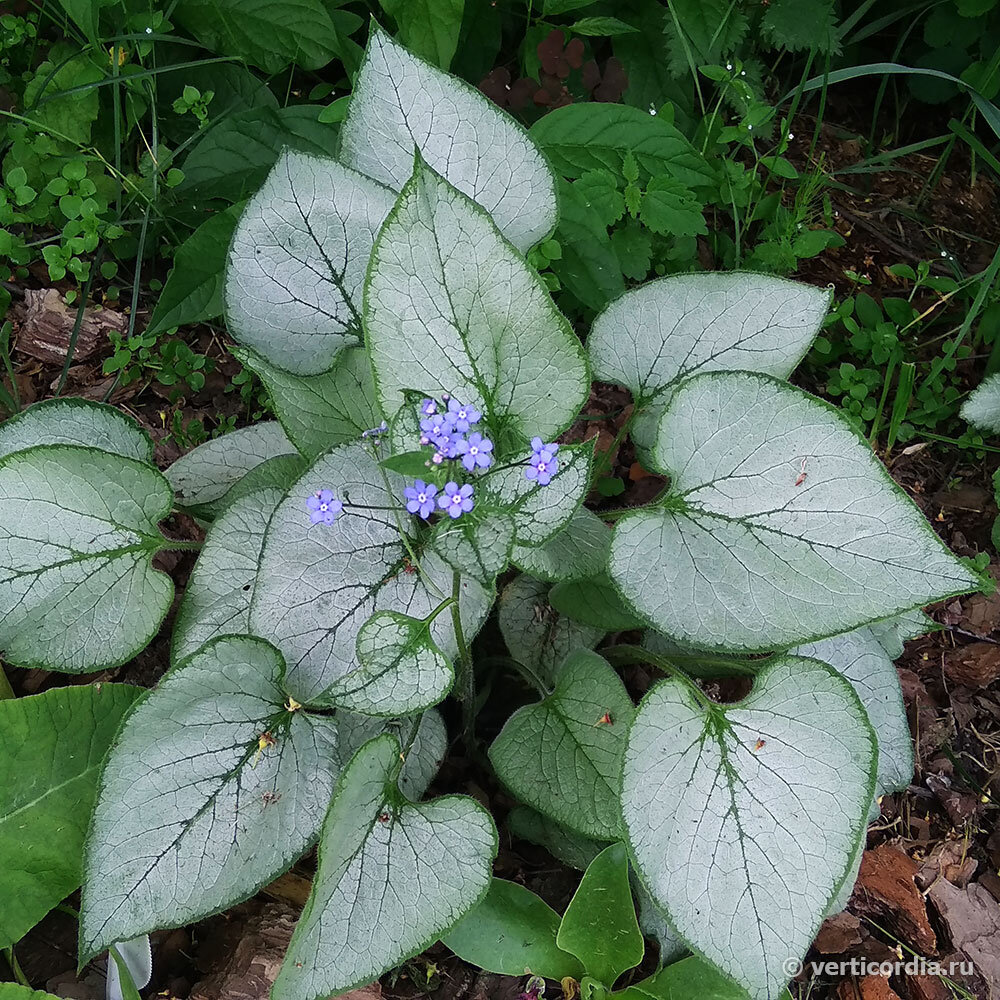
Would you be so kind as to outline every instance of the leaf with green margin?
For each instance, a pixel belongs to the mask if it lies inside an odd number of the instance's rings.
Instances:
[[[587,362],[577,336],[552,301],[538,275],[500,233],[486,211],[418,159],[413,178],[406,183],[375,243],[365,287],[364,321],[380,404],[387,414],[394,414],[403,406],[405,389],[437,399],[447,393],[481,410],[491,438],[496,442],[512,436],[527,440],[537,435],[549,441],[572,421],[585,402],[589,389]]]
[[[316,839],[341,765],[335,720],[287,709],[281,656],[268,642],[249,636],[228,636],[211,642],[171,671],[125,721],[104,766],[98,799],[87,841],[80,925],[81,963],[115,942],[157,929],[186,925],[245,899],[286,870]],[[264,747],[258,743],[263,733],[270,733],[275,743]]]
[[[463,18],[465,0],[380,0],[383,10],[395,19],[398,30],[398,39],[412,54],[428,60],[447,71],[457,50]]]
[[[283,370],[247,348],[236,347],[231,350],[237,359],[256,374],[264,384],[276,417],[290,439],[302,455],[312,460],[333,446],[359,439],[364,431],[378,426],[383,418],[377,407],[369,357],[365,349],[358,347],[344,348],[337,356],[332,369],[319,375],[297,376]]]
[[[267,421],[235,430],[199,445],[178,459],[166,469],[164,474],[176,493],[178,504],[185,507],[202,507],[220,500],[245,475],[265,460],[281,455],[295,454],[296,450],[277,421]]]
[[[400,526],[411,528],[413,520],[401,507],[404,480],[380,468],[369,449],[359,443],[338,446],[323,456],[292,486],[268,527],[249,622],[254,633],[268,636],[282,651],[288,664],[287,683],[298,701],[307,703],[357,667],[356,634],[376,611],[389,610],[425,619],[453,592],[453,571],[432,551],[419,552],[417,572],[407,572],[413,546],[400,534]],[[486,617],[493,596],[473,579],[463,578],[459,594],[464,633],[470,642]],[[360,505],[346,506],[333,525],[311,525],[306,500],[322,488],[333,488],[342,500]],[[449,615],[438,617],[431,626],[431,637],[446,657],[453,658],[458,652]]]
[[[606,574],[588,579],[558,583],[549,590],[549,601],[557,611],[574,621],[600,629],[605,632],[630,630],[643,627],[643,622],[626,605],[615,587]]]
[[[568,977],[578,980],[582,977],[583,967],[574,957],[556,945],[556,936],[560,922],[560,916],[538,896],[520,884],[494,877],[485,898],[441,940],[444,944],[467,963],[489,972],[521,978],[527,973],[558,981]]]
[[[285,150],[254,197],[249,201],[233,236],[225,284],[226,322],[233,337],[279,367],[300,376],[328,372],[342,348],[356,345],[361,335],[361,291],[375,238],[395,199],[392,191],[333,160]]]
[[[188,510],[196,516],[207,516],[212,519],[217,518],[239,500],[253,493],[270,488],[277,488],[283,492],[289,483],[300,477],[308,466],[307,460],[298,453],[291,453],[266,459],[251,469],[241,478],[218,500]]]
[[[655,940],[658,950],[658,966],[675,960],[688,951],[687,945],[677,934],[650,896],[633,870],[630,880],[637,904],[639,926],[644,936]]]
[[[357,636],[357,668],[338,678],[313,704],[327,704],[353,712],[372,716],[393,717],[417,713],[437,704],[449,693],[454,680],[454,668],[431,639],[429,622],[390,611],[381,611],[371,617],[360,629]]]
[[[515,520],[509,513],[487,509],[464,514],[458,519],[442,518],[432,534],[431,545],[435,552],[458,571],[475,579],[485,586],[492,587],[497,576],[508,567],[515,534]]]
[[[171,510],[173,495],[162,474],[147,464],[97,449],[58,444],[38,446],[0,459],[0,647],[11,664],[75,673],[117,666],[132,658],[153,639],[173,601],[173,584],[170,577],[152,567],[151,558],[168,544],[156,526]]]
[[[386,734],[365,744],[348,764],[341,777],[321,834],[318,869],[309,899],[297,925],[273,990],[274,1000],[315,1000],[365,984],[417,954],[447,932],[486,895],[491,879],[491,866],[497,850],[497,835],[490,814],[472,798],[448,795],[420,804],[408,803],[394,787],[401,749],[397,739]]]
[[[620,836],[621,828],[619,799],[621,767],[627,729],[635,709],[617,673],[598,655],[588,650],[577,650],[569,655],[557,673],[555,692],[540,702],[525,706],[512,715],[490,748],[489,756],[499,778],[520,800],[578,832],[595,839],[614,840]]]
[[[546,542],[568,523],[580,507],[588,492],[594,456],[594,441],[577,445],[562,445],[558,452],[558,470],[546,486],[524,476],[531,451],[520,452],[489,471],[476,481],[477,504],[508,512],[514,517],[516,525],[516,543],[520,545],[540,545]]]
[[[865,817],[875,789],[877,740],[853,687],[828,666],[817,661],[786,656],[774,659],[761,671],[750,694],[741,702],[718,706],[677,678],[661,682],[647,694],[634,717],[625,754],[621,802],[630,849],[646,889],[688,943],[749,992],[753,1000],[770,1000],[788,981],[782,964],[805,953],[845,878],[865,829]]]
[[[414,147],[431,167],[488,212],[504,236],[522,252],[548,236],[558,219],[554,178],[548,164],[522,127],[473,87],[414,56],[373,23],[364,59],[354,85],[348,116],[341,129],[341,158],[345,164],[399,191],[412,176]]]
[[[0,948],[8,948],[22,938],[48,911],[78,887],[81,880],[80,861],[86,829],[96,793],[99,768],[123,716],[143,690],[124,684],[100,684],[50,689],[42,694],[0,701],[0,724],[5,750],[0,760],[0,785],[4,790],[0,813],[0,895],[5,901],[0,913]]]
[[[150,464],[153,459],[153,444],[149,435],[137,422],[114,407],[79,398],[65,397],[46,400],[36,403],[0,424],[0,458],[31,447],[46,444],[67,444],[94,448]]]
[[[974,426],[993,433],[1000,433],[1000,373],[985,378],[982,382],[967,398],[963,404],[960,413],[961,417]]]
[[[507,827],[513,837],[525,840],[544,848],[558,860],[569,867],[583,871],[606,846],[607,842],[586,837],[527,806],[517,804],[507,816]]]
[[[742,272],[675,275],[648,282],[616,299],[595,320],[587,345],[596,378],[624,385],[632,392],[636,416],[630,435],[643,452],[653,447],[659,422],[676,386],[687,377],[708,371],[751,370],[786,379],[804,356],[820,328],[831,302],[831,291],[769,275]]]
[[[637,920],[629,880],[626,852],[623,844],[617,843],[604,849],[589,865],[563,916],[556,939],[558,947],[576,956],[585,966],[587,973],[608,987],[612,987],[619,976],[641,963],[645,948]]]
[[[668,966],[650,977],[615,995],[615,1000],[691,1000],[747,1000],[747,992],[727,978],[698,956],[691,956]],[[786,989],[781,991],[779,1000],[791,1000],[790,992]]]
[[[979,587],[979,579],[948,550],[854,429],[836,408],[769,376],[746,372],[697,375],[677,389],[663,417],[653,454],[656,468],[672,476],[672,493],[661,506],[625,516],[614,530],[608,571],[627,601],[657,629],[687,644],[755,653],[812,641]]]
[[[516,545],[512,554],[513,561],[519,568],[535,577],[552,583],[586,579],[602,574],[606,570],[612,535],[611,529],[593,512],[581,506],[574,513],[565,526],[539,546]]]
[[[498,604],[498,625],[512,657],[537,673],[549,684],[553,681],[559,668],[569,653],[578,648],[592,649],[605,636],[603,630],[579,623],[561,615],[550,606],[548,599],[549,584],[521,573],[502,590]]]
[[[789,650],[790,655],[814,658],[827,663],[844,676],[853,686],[863,704],[878,739],[879,753],[875,799],[886,793],[903,790],[912,782],[914,767],[912,740],[898,674],[891,658],[872,627],[864,627]]]
[[[210,216],[176,249],[172,266],[145,331],[147,336],[161,333],[169,329],[219,317],[224,312],[223,291],[223,277],[230,244],[243,204],[235,204]]]
[[[189,656],[210,640],[225,635],[248,633],[250,608],[267,526],[274,511],[284,496],[284,490],[269,488],[244,497],[232,505],[211,525],[188,582],[176,617],[171,647],[171,663],[177,663]]]

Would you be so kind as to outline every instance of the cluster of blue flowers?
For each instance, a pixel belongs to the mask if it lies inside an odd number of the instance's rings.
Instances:
[[[428,466],[440,466],[447,461],[460,461],[466,472],[473,473],[487,469],[493,464],[493,442],[474,429],[483,416],[479,411],[445,395],[442,402],[426,397],[420,404],[420,445],[434,448]],[[427,521],[438,510],[455,519],[472,510],[475,504],[473,485],[448,481],[440,492],[437,486],[417,478],[404,492],[406,511]],[[532,453],[525,471],[525,478],[546,487],[558,470],[557,443],[544,443],[538,436],[531,441]],[[345,506],[330,490],[325,488],[306,500],[313,524],[332,524]],[[388,429],[384,421],[380,427],[364,432],[362,438],[378,440]]]

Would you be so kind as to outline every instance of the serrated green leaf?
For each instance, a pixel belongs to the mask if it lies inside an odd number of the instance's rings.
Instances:
[[[393,415],[402,407],[404,390],[414,390],[436,399],[447,393],[481,410],[493,438],[502,430],[528,440],[537,435],[549,440],[570,423],[585,401],[589,387],[587,366],[577,336],[553,304],[539,277],[504,238],[485,211],[427,166],[419,163],[375,242],[365,291],[364,318],[380,402],[385,413]]]
[[[521,126],[495,106],[481,92],[406,51],[378,26],[373,25],[363,63],[356,79],[348,116],[341,130],[341,155],[343,162],[399,192],[413,175],[414,147],[429,166],[489,213],[502,234],[523,252],[548,235],[556,224],[555,180],[548,165]]]
[[[361,438],[363,431],[378,427],[383,418],[377,406],[369,356],[364,348],[348,347],[339,352],[330,371],[311,376],[297,376],[283,370],[249,349],[236,347],[232,353],[263,381],[278,421],[301,454],[312,461],[331,447]]]
[[[708,232],[702,212],[704,206],[684,184],[669,176],[659,176],[651,181],[642,197],[639,213],[642,223],[658,234],[677,237],[704,234]]]
[[[266,421],[233,431],[199,445],[178,459],[166,469],[164,475],[174,490],[179,504],[186,507],[203,507],[220,501],[239,480],[261,463],[276,456],[297,454],[278,422]]]
[[[606,846],[606,842],[586,837],[527,806],[517,805],[507,816],[507,827],[513,837],[523,839],[543,847],[558,860],[570,867],[583,871]]]
[[[572,516],[565,526],[539,546],[515,545],[511,558],[519,568],[537,578],[551,582],[571,581],[592,578],[605,571],[610,550],[611,530],[597,515],[581,506]]]
[[[173,497],[166,481],[156,469],[132,459],[91,448],[60,444],[39,446],[0,458],[0,647],[11,664],[69,672],[85,672],[118,665],[130,659],[154,637],[174,597],[171,578],[151,566],[152,557],[167,544],[156,525],[170,512]]]
[[[837,24],[837,17],[832,0],[771,0],[764,14],[761,24],[763,34],[775,46],[794,51],[812,51],[822,54],[839,51]]]
[[[625,202],[614,175],[607,169],[585,171],[572,186],[573,191],[580,195],[588,206],[596,212],[604,226],[610,226],[621,219],[625,211]]]
[[[1000,374],[993,374],[985,379],[968,397],[961,408],[961,416],[969,423],[988,432],[1000,434]]]
[[[579,35],[599,37],[608,37],[637,32],[639,29],[615,17],[601,16],[595,16],[581,19],[573,23],[570,27],[570,31]]]
[[[628,865],[624,844],[616,843],[604,849],[589,865],[563,916],[556,939],[557,946],[579,958],[589,974],[603,984],[613,986],[619,976],[640,963],[644,952],[644,942],[637,922],[628,873]]]
[[[431,551],[417,552],[419,566],[413,564],[399,526],[413,526],[413,519],[402,509],[403,479],[380,468],[369,449],[360,444],[341,445],[320,458],[308,472],[292,486],[269,524],[250,614],[251,630],[269,637],[282,651],[288,664],[287,682],[298,701],[306,703],[357,667],[357,632],[376,611],[393,610],[423,620],[452,594],[453,570]],[[483,622],[493,596],[472,578],[461,582],[462,621],[466,638],[471,640]],[[357,503],[358,507],[347,506],[333,525],[311,525],[306,500],[320,489],[332,488],[340,499]],[[449,615],[442,615],[431,624],[431,637],[447,658],[455,657],[457,649]]]
[[[8,982],[4,983],[0,983],[0,1000],[59,1000],[61,999],[41,990],[33,990],[29,987],[22,986],[15,983]]]
[[[638,413],[631,431],[634,442],[644,451],[651,447],[660,417],[676,385],[686,377],[707,371],[742,369],[758,371],[784,378],[789,376],[808,349],[822,323],[830,301],[830,291],[769,276],[749,273],[709,273],[672,276],[651,282],[620,297],[596,318],[587,345],[596,378],[624,385],[631,390]]]
[[[672,496],[661,506],[622,518],[613,535],[609,572],[629,603],[663,633],[699,647],[748,652],[782,648],[834,634],[953,595],[978,588],[979,579],[950,552],[839,411],[796,388],[764,375],[741,372],[704,374],[682,383],[665,412],[652,455],[656,468],[672,475]]]
[[[615,840],[620,834],[620,812],[619,801],[621,762],[627,729],[634,711],[630,698],[617,674],[600,656],[587,650],[577,650],[569,655],[557,673],[555,691],[547,699],[515,711],[488,751],[498,777],[525,803],[574,830],[595,839]]]
[[[512,657],[538,673],[541,678],[550,682],[555,678],[557,670],[569,653],[578,648],[592,649],[604,635],[604,630],[575,622],[559,614],[548,603],[548,584],[525,574],[516,577],[502,592],[498,604],[498,624]]]
[[[80,929],[81,962],[112,944],[159,928],[183,926],[247,898],[287,869],[316,839],[340,766],[335,720],[287,709],[281,656],[267,642],[248,636],[227,636],[209,644],[170,672],[126,720],[106,762],[86,850]]]
[[[490,885],[492,861],[497,851],[496,831],[489,813],[471,798],[450,795],[417,805],[404,801],[393,788],[401,749],[396,739],[386,734],[364,745],[344,771],[322,830],[319,853],[319,865],[311,894],[293,936],[273,990],[274,1000],[316,1000],[369,982],[418,953],[450,929],[484,897]]]
[[[448,70],[457,49],[465,4],[465,0],[380,0],[382,8],[397,21],[399,41],[414,54],[430,61],[443,69]]]
[[[284,494],[283,490],[269,488],[249,495],[232,504],[211,526],[189,580],[177,615],[172,639],[171,660],[176,664],[189,656],[210,640],[226,635],[249,633],[250,607],[267,525]]]
[[[558,947],[555,941],[560,922],[559,915],[534,893],[520,884],[494,878],[486,897],[444,937],[443,943],[467,963],[493,973],[521,977],[528,971],[533,975],[559,981],[566,977],[582,979],[583,968],[575,958]]]
[[[624,226],[617,227],[612,233],[611,238],[612,246],[620,263],[623,274],[636,281],[642,281],[648,273],[652,262],[652,236],[634,219],[629,219]]]
[[[5,751],[0,760],[0,787],[4,788],[0,813],[0,893],[5,901],[0,913],[0,948],[8,948],[22,938],[47,912],[81,884],[80,860],[87,824],[96,794],[99,768],[123,716],[142,691],[127,684],[100,684],[51,689],[35,696],[0,700],[0,723]]]
[[[556,584],[549,592],[549,601],[555,609],[572,620],[605,631],[623,631],[643,627],[643,621],[626,605],[618,591],[605,573],[595,577]]]
[[[148,433],[132,418],[111,406],[77,398],[54,398],[36,403],[0,424],[0,458],[37,445],[50,444],[67,444],[94,448],[150,464],[153,458],[153,445]]]
[[[853,688],[829,667],[816,661],[785,656],[772,661],[757,677],[753,690],[742,702],[726,705],[711,703],[679,679],[661,682],[643,699],[630,730],[623,771],[622,808],[631,852],[645,887],[686,941],[758,1000],[769,1000],[785,988],[787,960],[803,956],[846,876],[864,831],[875,782],[878,743]],[[706,919],[706,914],[721,914],[728,919]]]
[[[672,0],[664,25],[670,54],[669,67],[675,77],[687,74],[692,66],[723,63],[725,57],[734,51],[748,30],[749,21],[742,8],[726,0]]]
[[[328,371],[343,348],[357,344],[361,331],[362,287],[374,240],[394,201],[394,195],[387,188],[329,158],[320,158],[285,150],[259,191],[248,203],[233,236],[225,287],[227,322],[233,337],[279,367],[298,375],[313,375]]]

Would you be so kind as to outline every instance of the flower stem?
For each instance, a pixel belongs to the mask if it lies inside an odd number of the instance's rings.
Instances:
[[[474,735],[476,690],[473,664],[469,650],[464,637],[460,612],[460,590],[461,578],[457,570],[453,575],[452,599],[451,610],[454,633],[459,652],[457,667],[457,693],[462,706],[462,738],[471,749]]]

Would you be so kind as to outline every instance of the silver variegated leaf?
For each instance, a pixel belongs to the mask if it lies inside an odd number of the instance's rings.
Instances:
[[[537,578],[551,582],[571,581],[590,578],[603,573],[606,569],[611,541],[611,529],[595,514],[584,507],[579,507],[564,527],[539,546],[516,545],[512,554],[513,561],[519,568]]]
[[[968,396],[961,409],[961,416],[970,424],[992,433],[1000,433],[1000,373],[988,377]]]

